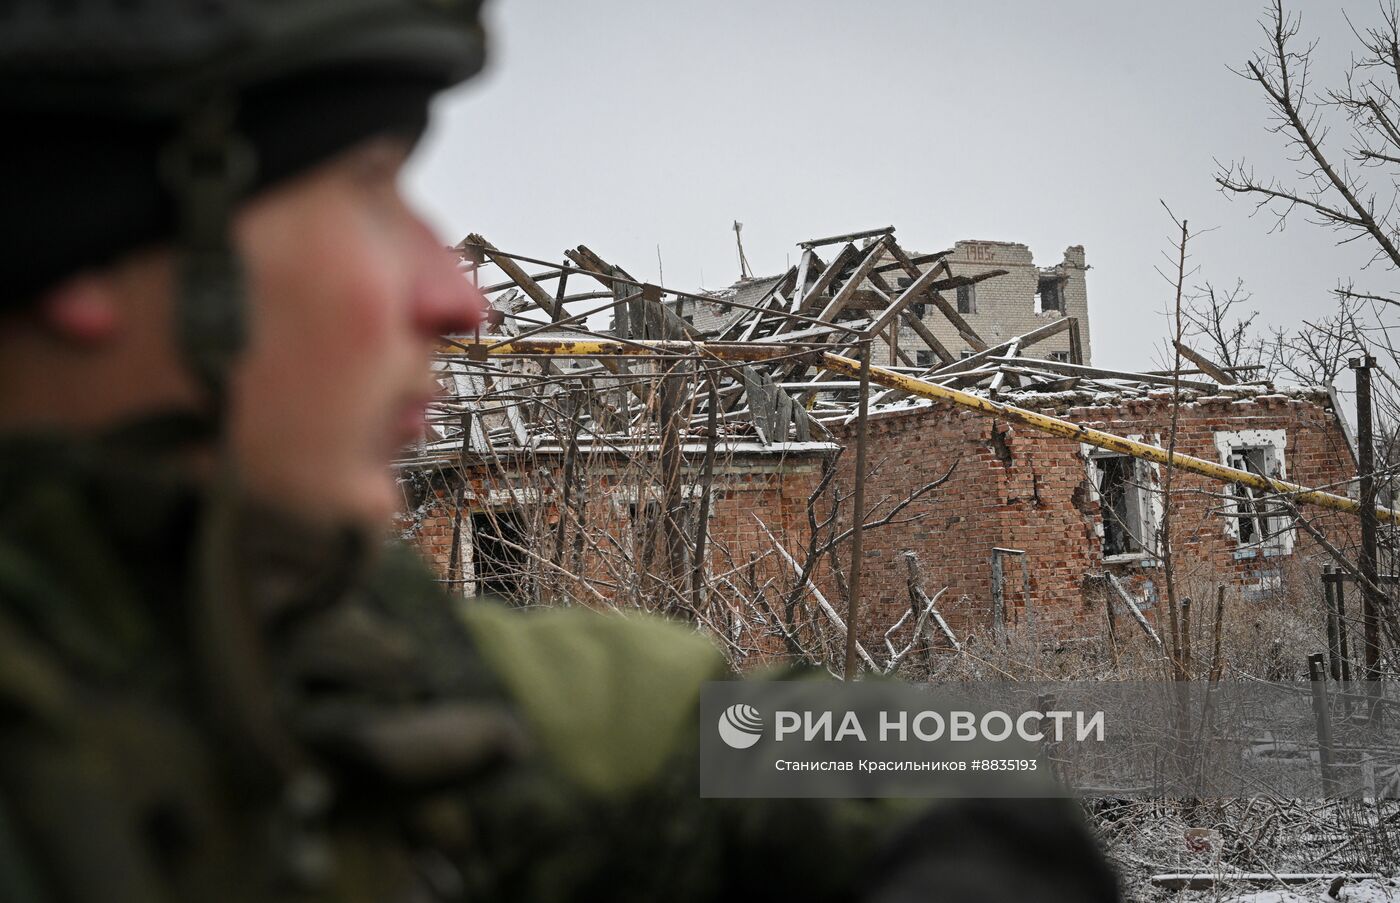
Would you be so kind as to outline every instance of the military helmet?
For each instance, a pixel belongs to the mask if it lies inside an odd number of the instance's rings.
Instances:
[[[480,0],[11,0],[0,4],[0,114],[8,137],[0,146],[0,170],[7,182],[3,217],[6,252],[0,258],[0,312],[32,299],[67,276],[101,265],[143,246],[174,240],[181,250],[181,336],[200,371],[223,368],[236,350],[241,324],[237,262],[228,250],[228,218],[239,200],[380,131],[419,135],[432,94],[475,74],[483,65],[485,42],[479,19]]]
[[[0,95],[6,108],[23,107],[50,112],[64,110],[139,116],[179,114],[211,92],[234,91],[317,70],[370,67],[418,73],[446,85],[468,78],[482,67],[484,44],[478,16],[481,0],[12,0],[0,6]]]

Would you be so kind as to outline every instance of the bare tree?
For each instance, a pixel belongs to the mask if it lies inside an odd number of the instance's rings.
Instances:
[[[1229,371],[1236,371],[1252,367],[1268,370],[1267,340],[1258,335],[1254,328],[1258,310],[1240,311],[1241,307],[1249,303],[1253,296],[1245,289],[1243,280],[1237,280],[1230,289],[1220,289],[1208,280],[1184,301],[1181,311],[1181,333],[1184,340]]]
[[[1285,9],[1283,0],[1273,0],[1262,22],[1265,43],[1237,73],[1259,86],[1270,112],[1270,130],[1281,138],[1297,169],[1285,177],[1261,175],[1245,160],[1220,165],[1215,180],[1225,194],[1254,200],[1257,211],[1270,211],[1279,229],[1299,210],[1306,220],[1336,233],[1340,244],[1359,243],[1371,251],[1364,274],[1339,278],[1336,313],[1313,321],[1293,335],[1274,334],[1278,370],[1300,381],[1332,384],[1352,357],[1372,353],[1382,363],[1374,397],[1376,472],[1381,503],[1387,503],[1398,463],[1395,425],[1400,422],[1400,385],[1393,377],[1400,369],[1400,346],[1393,338],[1400,295],[1393,286],[1400,261],[1400,8],[1394,0],[1381,3],[1377,24],[1362,27],[1348,19],[1354,41],[1351,62],[1339,84],[1316,87],[1311,77],[1317,43],[1302,37],[1302,15]],[[1385,616],[1394,617],[1395,600],[1389,599]],[[1394,535],[1386,531],[1381,539],[1393,547]],[[1391,547],[1383,553],[1393,563],[1397,549]]]
[[[1383,25],[1354,32],[1361,47],[1341,88],[1314,91],[1311,85],[1311,62],[1316,43],[1300,43],[1301,15],[1287,13],[1281,0],[1275,0],[1262,24],[1268,41],[1238,73],[1259,85],[1268,101],[1273,132],[1282,138],[1299,168],[1290,180],[1260,175],[1245,160],[1221,166],[1215,180],[1226,193],[1256,198],[1259,207],[1273,210],[1281,227],[1289,216],[1301,208],[1309,220],[1343,234],[1342,242],[1368,240],[1373,248],[1373,262],[1382,262],[1386,269],[1400,268],[1400,230],[1395,219],[1400,198],[1400,170],[1400,69],[1400,15],[1394,2],[1383,8]],[[1400,304],[1400,296],[1389,290],[1371,288],[1361,292],[1346,287],[1349,296],[1372,298],[1387,304]],[[1337,118],[1328,114],[1338,112],[1350,127],[1350,140],[1335,148],[1329,141]]]

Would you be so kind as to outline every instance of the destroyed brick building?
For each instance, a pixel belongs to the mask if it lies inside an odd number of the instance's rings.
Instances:
[[[1177,423],[1171,535],[1182,578],[1228,583],[1246,597],[1271,592],[1291,567],[1320,567],[1314,531],[1346,543],[1352,519],[1334,515],[1357,469],[1346,430],[1328,390],[1238,383],[1229,372],[1124,373],[1089,366],[1082,248],[1049,273],[1032,265],[1023,246],[965,242],[940,254],[909,255],[887,229],[803,243],[800,263],[778,277],[748,281],[718,296],[647,285],[580,245],[563,265],[499,250],[477,235],[460,245],[469,277],[479,279],[497,311],[487,335],[447,340],[440,360],[446,386],[431,438],[400,464],[406,496],[403,528],[458,593],[502,595],[527,604],[579,604],[658,609],[694,619],[741,661],[755,650],[828,648],[852,594],[863,600],[859,650],[868,667],[884,671],[900,658],[891,639],[955,647],[959,638],[1033,627],[1048,641],[1070,639],[1134,621],[1150,633],[1162,588],[1158,530],[1164,510],[1163,465],[1173,420]],[[865,517],[852,524],[862,394],[866,398]],[[1016,319],[992,317],[1001,303],[1025,307],[1054,283],[1058,297]],[[855,536],[863,540],[861,593],[852,592],[847,563]],[[1296,504],[1323,504],[1306,533],[1295,526]],[[856,360],[869,347],[871,386],[862,393]],[[610,309],[611,329],[592,333],[583,323]],[[882,665],[870,651],[882,642],[891,652]],[[1295,483],[1334,491],[1303,493]]]
[[[908,570],[901,553],[915,550],[928,587],[947,587],[945,615],[955,629],[992,631],[1001,624],[1034,626],[1060,639],[1102,629],[1115,618],[1130,624],[1134,616],[1122,592],[1152,621],[1164,590],[1157,534],[1165,506],[1161,466],[935,403],[873,413],[870,422],[870,457],[877,464],[866,491],[876,497],[899,498],[957,464],[937,494],[910,506],[909,513],[929,515],[903,532],[874,532],[866,538],[866,586],[871,605],[887,605],[885,624],[908,604]],[[1347,436],[1326,392],[1202,388],[1184,393],[1176,438],[1181,452],[1317,486],[1344,486],[1357,472]],[[1259,502],[1247,488],[1178,473],[1173,495],[1177,571],[1203,585],[1230,584],[1248,599],[1265,595],[1281,586],[1285,567],[1305,561],[1315,572],[1328,558],[1277,504]],[[1134,397],[1092,392],[1015,393],[1013,403],[1127,437],[1164,445],[1171,420],[1172,395],[1168,389]],[[1327,515],[1317,520],[1338,543],[1350,536],[1349,519]]]

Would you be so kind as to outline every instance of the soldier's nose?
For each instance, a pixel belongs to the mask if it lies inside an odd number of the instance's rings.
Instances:
[[[457,270],[455,253],[436,245],[436,251],[418,272],[414,293],[415,324],[422,334],[432,337],[470,332],[483,321],[487,304],[481,293]]]

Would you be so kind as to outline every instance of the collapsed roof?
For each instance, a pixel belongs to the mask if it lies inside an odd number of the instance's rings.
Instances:
[[[912,255],[899,244],[891,227],[799,242],[799,263],[780,275],[743,281],[721,292],[689,292],[646,283],[582,245],[566,251],[560,263],[499,249],[478,233],[456,246],[464,272],[490,301],[492,313],[484,332],[468,344],[447,340],[437,361],[447,393],[430,419],[433,435],[419,450],[418,459],[550,449],[569,441],[625,451],[659,442],[662,422],[679,423],[680,442],[704,442],[711,434],[726,447],[776,451],[831,439],[825,424],[848,420],[859,398],[859,382],[816,365],[821,351],[858,357],[864,348],[887,369],[989,397],[1076,392],[1088,397],[1145,395],[1166,386],[1205,394],[1242,389],[1231,374],[1185,348],[1181,351],[1201,369],[1176,373],[1134,373],[1089,366],[1081,359],[1078,320],[1063,314],[1022,335],[994,343],[984,340],[944,294],[1006,273],[1001,269],[960,275],[948,251]],[[946,319],[973,351],[955,357],[924,323],[923,314],[930,306]],[[896,388],[879,388],[870,395],[871,412],[910,404],[908,396]],[[1069,360],[1036,357],[1037,344],[1067,331]],[[569,356],[567,344],[611,341],[620,353]],[[658,340],[670,343],[662,355],[627,356],[628,346]],[[900,340],[901,328],[915,334],[922,347]],[[742,351],[761,346],[770,349],[760,360]]]

